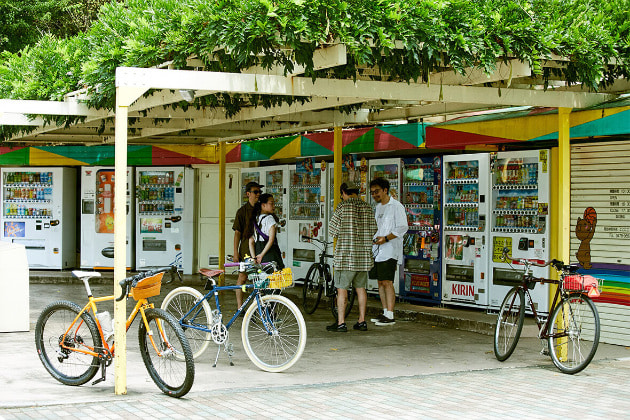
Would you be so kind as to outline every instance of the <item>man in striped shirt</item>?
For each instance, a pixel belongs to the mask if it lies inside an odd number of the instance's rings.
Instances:
[[[337,239],[334,255],[333,265],[335,269],[334,280],[337,293],[338,321],[327,327],[327,331],[347,332],[347,327],[345,321],[345,310],[347,302],[347,289],[355,287],[359,305],[359,316],[358,321],[353,328],[362,331],[368,330],[365,318],[367,303],[367,295],[366,291],[368,272],[373,267],[372,246],[372,239],[377,230],[377,226],[371,206],[358,197],[359,187],[353,182],[342,183],[340,190],[342,199],[331,219],[329,226],[329,231],[332,236]]]

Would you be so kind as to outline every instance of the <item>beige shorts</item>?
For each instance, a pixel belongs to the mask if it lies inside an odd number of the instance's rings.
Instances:
[[[334,284],[336,288],[343,289],[350,289],[351,287],[358,288],[366,288],[368,279],[368,273],[363,271],[335,270],[334,279]]]

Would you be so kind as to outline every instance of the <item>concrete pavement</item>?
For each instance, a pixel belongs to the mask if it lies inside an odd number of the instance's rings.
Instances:
[[[235,347],[234,366],[229,366],[226,355],[221,354],[217,368],[212,368],[216,348],[213,344],[196,362],[196,379],[192,390],[184,399],[176,400],[162,395],[146,373],[137,349],[137,327],[133,325],[127,337],[128,353],[128,395],[114,396],[114,368],[109,368],[107,381],[95,386],[68,387],[58,383],[43,369],[34,349],[33,332],[0,334],[0,383],[7,384],[0,395],[0,418],[55,418],[73,414],[115,418],[129,418],[148,415],[158,418],[200,418],[215,417],[250,418],[254,416],[290,418],[391,418],[440,418],[454,416],[489,418],[527,412],[534,418],[553,418],[558,399],[553,394],[561,391],[560,401],[577,411],[565,411],[563,416],[575,417],[590,413],[619,419],[630,412],[626,398],[619,395],[629,388],[630,348],[601,344],[594,362],[583,372],[574,376],[562,375],[553,365],[549,357],[540,355],[540,340],[530,337],[522,338],[513,356],[503,364],[495,360],[492,350],[492,336],[440,325],[457,322],[443,319],[463,319],[459,327],[491,323],[494,316],[479,312],[465,320],[462,314],[472,311],[399,304],[396,325],[384,327],[369,326],[368,332],[331,333],[324,330],[333,318],[325,304],[312,315],[306,315],[308,338],[306,349],[300,361],[286,372],[275,374],[259,371],[247,358],[242,348],[239,324],[231,332],[231,340]],[[31,321],[33,326],[43,306],[53,300],[64,298],[80,303],[86,299],[82,285],[59,279],[41,283],[31,278]],[[111,282],[93,285],[95,295],[111,293]],[[379,301],[370,298],[370,313],[378,313]],[[232,308],[234,300],[232,294],[226,294],[225,308]],[[411,313],[429,313],[436,321]],[[284,293],[290,297],[300,291],[296,289]],[[348,319],[354,323],[356,309]],[[195,284],[195,278],[188,278],[185,282]],[[172,287],[166,286],[162,296]]]

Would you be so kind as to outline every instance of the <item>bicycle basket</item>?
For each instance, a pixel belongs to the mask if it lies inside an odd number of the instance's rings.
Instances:
[[[287,267],[280,271],[276,271],[268,277],[269,281],[268,288],[275,289],[280,289],[294,286],[293,275],[291,268]]]
[[[131,289],[129,294],[133,299],[138,300],[155,296],[159,295],[161,290],[162,279],[164,275],[164,271],[155,275],[147,277],[139,281],[136,286]]]
[[[249,273],[248,275],[248,279],[252,281],[255,287],[255,288],[262,289],[268,288],[269,281],[268,278],[271,275],[263,271],[259,271],[261,272]]]
[[[563,286],[565,290],[578,291],[583,291],[588,292],[589,297],[598,297],[600,294],[601,286],[604,280],[588,275],[573,274],[564,277],[563,282]]]

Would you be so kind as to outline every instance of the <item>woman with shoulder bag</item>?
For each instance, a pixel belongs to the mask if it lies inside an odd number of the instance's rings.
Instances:
[[[254,227],[254,233],[249,240],[250,255],[254,255],[257,263],[268,262],[275,261],[277,271],[285,267],[282,259],[282,255],[277,240],[276,235],[278,227],[278,219],[274,212],[275,208],[274,197],[270,194],[263,194],[259,197],[259,201],[255,204],[253,221]]]

